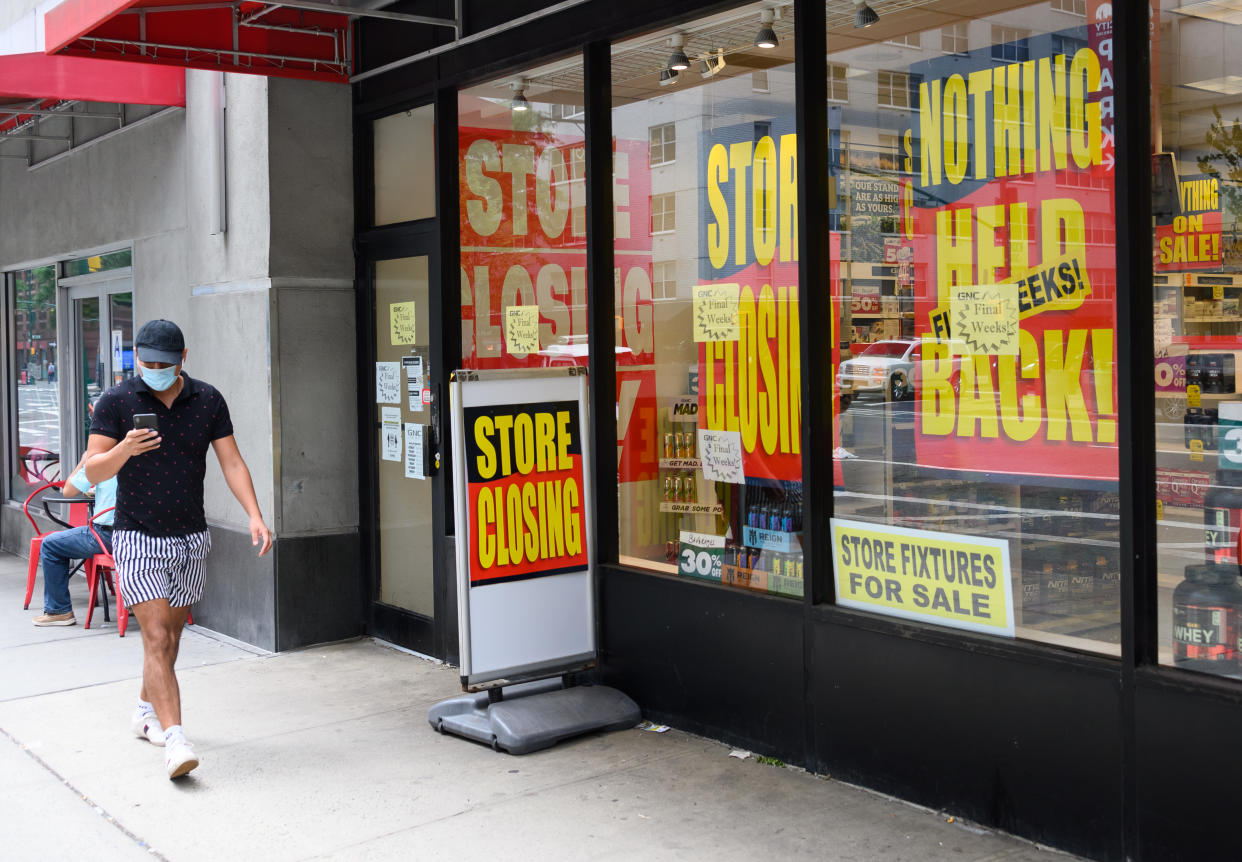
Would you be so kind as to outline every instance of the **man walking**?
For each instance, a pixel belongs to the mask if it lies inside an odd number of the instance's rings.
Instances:
[[[116,475],[118,483],[113,549],[122,595],[140,622],[144,650],[143,685],[131,727],[137,735],[166,746],[165,764],[170,779],[185,775],[200,763],[182,729],[179,688],[174,669],[180,639],[191,605],[203,595],[204,563],[211,544],[202,500],[207,448],[214,448],[228,487],[247,513],[252,542],[263,556],[271,547],[271,534],[264,523],[247,466],[238,451],[225,398],[213,387],[181,372],[187,352],[180,328],[169,320],[152,320],[143,325],[133,340],[139,375],[111,388],[96,404],[89,435],[86,474],[95,484]],[[135,415],[155,414],[159,429],[135,428]]]

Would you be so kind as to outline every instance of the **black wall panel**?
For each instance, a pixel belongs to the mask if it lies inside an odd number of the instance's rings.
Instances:
[[[1081,664],[1013,655],[967,639],[956,645],[819,621],[813,625],[808,700],[815,716],[816,770],[1093,858],[1120,858],[1122,832],[1120,667],[1085,659]]]
[[[1141,859],[1237,859],[1242,856],[1242,839],[1239,827],[1239,795],[1232,790],[1236,776],[1242,775],[1242,725],[1236,691],[1218,693],[1204,690],[1204,681],[1189,678],[1181,685],[1155,680],[1156,672],[1140,674],[1136,692],[1136,782],[1139,832],[1138,843]]]
[[[601,680],[624,691],[638,703],[645,717],[799,764],[806,763],[803,666],[802,605],[794,601],[755,595],[671,578],[608,568],[601,578]]]

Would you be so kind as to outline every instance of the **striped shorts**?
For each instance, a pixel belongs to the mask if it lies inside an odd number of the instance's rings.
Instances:
[[[152,536],[141,531],[115,530],[112,541],[113,557],[117,564],[119,585],[125,603],[129,606],[156,599],[167,599],[172,607],[186,607],[201,599],[204,587],[205,560],[211,548],[210,532],[204,531],[183,536]]]

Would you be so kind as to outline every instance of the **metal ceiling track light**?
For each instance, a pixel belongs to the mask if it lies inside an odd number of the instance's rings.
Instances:
[[[717,49],[714,54],[710,52],[702,59],[700,73],[703,78],[711,78],[725,68],[726,62],[723,49]]]
[[[673,49],[668,61],[668,69],[677,72],[686,71],[690,65],[690,61],[684,50],[685,40],[685,35],[681,33],[675,33],[670,38],[670,45]]]
[[[514,94],[511,100],[511,110],[515,112],[524,112],[530,110],[530,104],[525,95],[525,93],[528,83],[525,78],[519,78],[511,82],[510,86]]]
[[[866,28],[879,21],[879,15],[867,4],[866,0],[853,0],[855,8],[855,28]]]
[[[777,36],[773,28],[775,13],[772,8],[765,8],[760,11],[760,28],[754,40],[755,47],[766,49],[776,48],[779,44]]]

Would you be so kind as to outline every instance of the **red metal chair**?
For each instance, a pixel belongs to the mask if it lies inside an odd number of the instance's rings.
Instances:
[[[107,613],[108,589],[110,588],[115,597],[119,637],[123,637],[126,633],[129,614],[120,588],[119,577],[113,577],[117,570],[115,560],[95,529],[94,520],[106,513],[111,511],[116,507],[111,507],[94,514],[88,526],[100,549],[100,553],[96,554],[86,562],[87,577],[91,600],[88,606],[85,628],[89,629],[96,601],[97,589],[101,591],[100,598],[105,610],[105,620]],[[192,625],[194,620],[190,612],[187,623]]]
[[[59,455],[41,447],[25,445],[19,445],[18,471],[22,480],[32,484],[36,481],[45,482],[53,482],[58,480],[60,475]],[[48,475],[54,471],[55,475]]]
[[[23,503],[23,511],[35,532],[30,541],[30,555],[28,567],[27,587],[24,602],[24,609],[28,609],[33,595],[34,586],[39,566],[41,546],[43,539],[51,533],[42,532],[29,511],[29,505],[35,497],[50,488],[62,489],[64,482],[50,481],[40,486],[30,493]],[[70,510],[70,526],[82,526],[86,524],[87,514],[85,506],[71,505]]]
[[[97,601],[103,605],[106,621],[107,617],[108,591],[109,587],[116,599],[118,633],[122,638],[127,630],[128,614],[120,589],[119,579],[113,576],[116,571],[115,560],[95,528],[94,520],[106,513],[112,511],[116,507],[111,507],[95,514],[88,526],[101,551],[86,561],[88,588],[91,598],[89,604],[84,628],[89,629],[95,606]],[[98,589],[102,594],[97,594]]]

